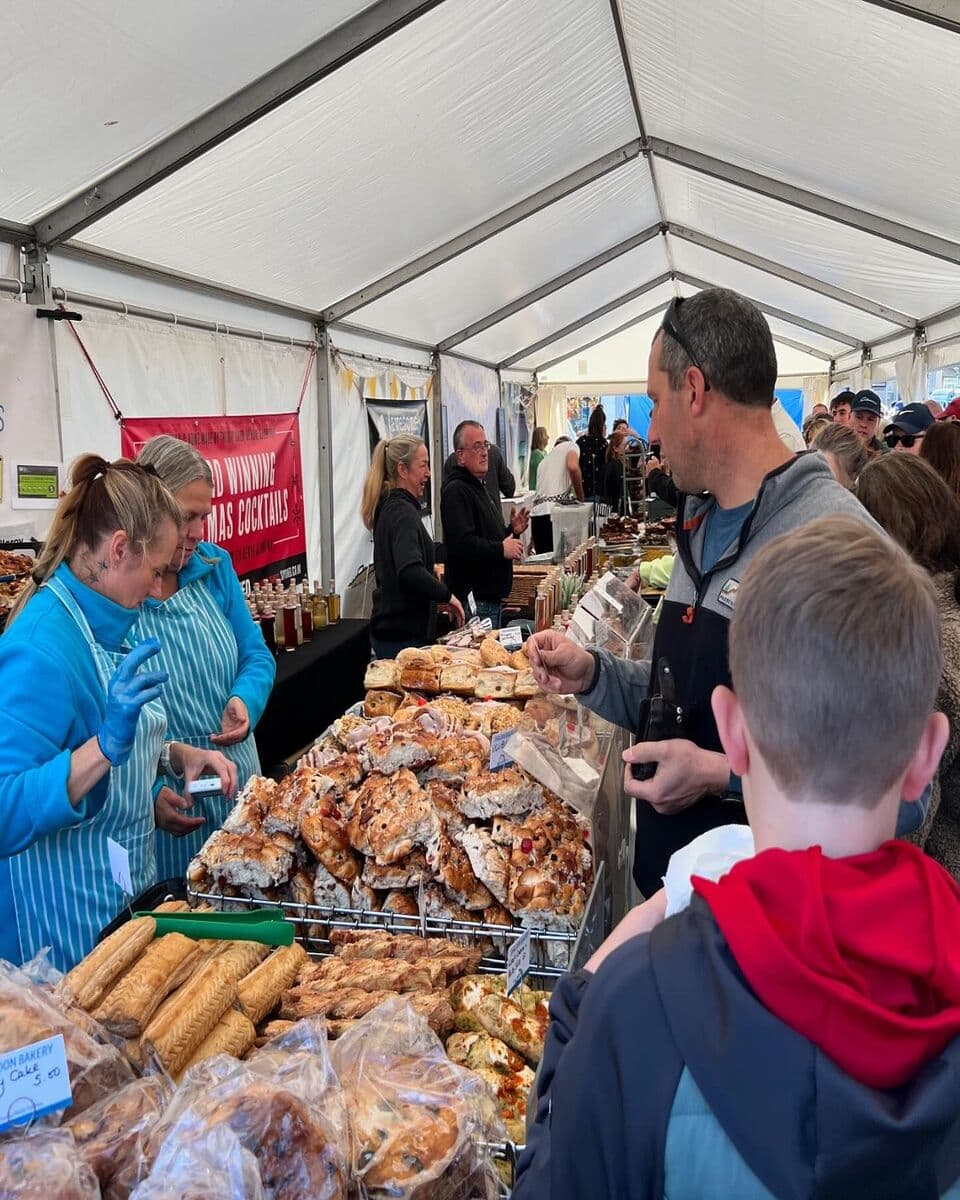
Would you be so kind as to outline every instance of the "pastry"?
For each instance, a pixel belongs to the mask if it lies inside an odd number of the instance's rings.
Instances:
[[[286,776],[277,786],[262,822],[263,831],[268,834],[282,833],[295,837],[299,830],[301,812],[307,804],[331,791],[333,784],[325,773],[310,767],[301,767]]]
[[[441,780],[432,779],[424,782],[424,790],[433,806],[438,818],[445,822],[451,833],[456,833],[467,827],[467,822],[460,810],[458,803],[459,793]]]
[[[346,961],[374,958],[387,959],[401,959],[415,962],[420,958],[440,956],[446,959],[453,958],[465,964],[472,962],[479,963],[481,956],[476,947],[464,947],[445,938],[425,938],[408,934],[394,934],[376,931],[336,930],[331,932],[330,940],[339,958]],[[470,967],[466,964],[465,969],[469,971]]]
[[[373,856],[378,863],[386,865],[402,860],[418,846],[426,846],[436,833],[437,817],[429,798],[422,792],[415,776],[404,768],[391,777],[370,775],[358,791],[353,816],[348,826],[348,834],[352,846],[363,854]]]
[[[358,754],[348,752],[317,768],[318,773],[328,778],[332,785],[331,792],[336,799],[340,799],[352,788],[359,784],[363,777],[363,771]]]
[[[517,769],[508,767],[496,772],[487,772],[472,777],[465,782],[459,802],[459,806],[464,815],[472,819],[487,819],[498,814],[514,815],[530,811],[543,800],[543,792],[539,785],[525,776]]]
[[[501,904],[506,904],[508,898],[510,882],[510,864],[508,856],[493,840],[489,832],[485,829],[471,826],[457,836],[459,843],[467,857],[476,878],[482,882],[496,900]]]
[[[497,638],[488,637],[481,642],[479,650],[483,667],[505,666],[509,667],[511,663],[511,655]]]
[[[161,1006],[144,1032],[142,1041],[145,1051],[154,1053],[171,1076],[178,1076],[203,1041],[234,1002],[237,982],[235,966],[222,954],[209,961]]]
[[[499,1039],[534,1066],[540,1061],[548,1023],[537,1013],[526,1013],[520,1005],[510,998],[491,989],[484,976],[468,976],[454,981],[449,990],[449,996],[455,1012],[464,1011],[481,1024],[486,1032]]]
[[[408,667],[431,667],[434,662],[430,647],[419,648],[415,647],[401,649],[396,657],[396,662],[401,669]]]
[[[397,686],[399,673],[397,661],[393,660],[375,660],[367,666],[363,685],[367,689],[393,689]]]
[[[528,668],[517,672],[514,689],[514,697],[518,699],[527,699],[540,695],[541,689],[537,683],[532,670]]]
[[[430,700],[430,708],[440,711],[453,719],[457,726],[462,727],[470,718],[470,709],[468,703],[453,696],[440,696]],[[473,695],[473,684],[471,684],[468,694]]]
[[[139,959],[106,996],[93,1015],[108,1031],[124,1038],[139,1037],[163,999],[190,976],[203,952],[198,942],[177,932],[171,932],[149,944]]]
[[[525,649],[518,649],[510,654],[510,665],[519,672],[522,672],[530,669],[530,661]]]
[[[365,860],[361,880],[367,887],[384,890],[404,889],[418,886],[423,880],[432,877],[424,849],[418,848],[399,860],[389,864],[380,864],[370,857]],[[414,904],[414,915],[417,908]]]
[[[324,865],[318,862],[315,868],[313,887],[315,905],[322,908],[350,909],[352,905],[352,886],[342,882],[330,873]]]
[[[510,704],[490,700],[472,704],[470,708],[472,725],[486,736],[490,736],[494,733],[517,727],[520,723],[521,713]]]
[[[436,760],[420,773],[420,778],[423,783],[434,779],[450,783],[460,783],[467,777],[478,774],[489,764],[489,754],[476,738],[463,736],[442,738],[438,740],[438,751]]]
[[[364,713],[367,717],[392,716],[401,705],[401,697],[392,691],[380,690],[368,690],[364,702]]]
[[[270,836],[262,833],[236,834],[220,830],[212,834],[188,868],[188,880],[192,880],[198,872],[206,875],[219,885],[227,884],[242,888],[268,889],[286,882],[293,871],[295,859],[295,845],[292,839],[281,834]]]
[[[181,1074],[197,1063],[216,1054],[227,1054],[237,1058],[243,1058],[253,1045],[256,1035],[254,1027],[249,1018],[244,1012],[229,1008],[198,1047],[182,1069]]]
[[[440,645],[432,645],[429,649],[433,662],[441,665],[450,663],[454,661],[454,656],[452,652],[445,647]]]
[[[282,993],[291,986],[306,962],[308,957],[302,946],[295,943],[289,946],[278,948],[248,974],[241,979],[237,987],[237,1001],[241,1010],[255,1026],[259,1024],[278,1004]]]
[[[434,761],[438,753],[439,739],[420,731],[405,731],[374,734],[366,743],[363,749],[363,759],[368,771],[391,775],[402,768],[419,769]]]
[[[367,991],[384,990],[403,992],[427,991],[446,984],[445,970],[442,965],[431,971],[429,965],[431,960],[425,959],[413,962],[397,959],[371,959],[347,960],[337,957],[329,957],[302,969],[299,987],[287,989],[286,995],[301,994],[311,990],[325,990],[335,985]]]
[[[438,835],[427,850],[427,860],[433,870],[435,879],[440,883],[451,900],[469,910],[483,910],[493,902],[493,896],[475,874],[471,861],[460,844],[448,835],[445,825],[441,822]]]
[[[236,802],[224,821],[222,828],[228,832],[242,834],[258,832],[261,828],[264,816],[268,812],[278,786],[274,780],[258,776],[252,776],[237,795]]]
[[[456,663],[443,666],[440,675],[440,690],[458,695],[474,696],[477,681],[478,671],[473,665]]]
[[[438,694],[441,690],[441,666],[428,658],[428,665],[410,665],[401,667],[399,680],[401,688],[429,694]]]
[[[376,891],[361,880],[353,882],[350,908],[364,912],[378,912],[380,905],[379,898]]]
[[[507,699],[513,696],[517,672],[507,667],[498,667],[481,670],[477,675],[475,694],[479,699]]]
[[[149,1168],[144,1153],[144,1141],[162,1114],[174,1090],[166,1077],[158,1073],[133,1081],[69,1121],[66,1126],[76,1145],[81,1160],[96,1174],[104,1200],[125,1200],[132,1184],[138,1183]]]
[[[58,987],[59,995],[89,1012],[97,1006],[117,979],[136,961],[155,936],[156,923],[151,916],[131,919],[106,938],[63,978]]]
[[[343,813],[333,797],[329,796],[308,803],[301,814],[299,832],[303,841],[316,858],[332,876],[347,886],[352,885],[359,876],[361,861],[351,848],[346,821]]]
[[[381,911],[402,916],[418,917],[419,913],[415,893],[404,890],[393,890],[388,893],[383,902]]]

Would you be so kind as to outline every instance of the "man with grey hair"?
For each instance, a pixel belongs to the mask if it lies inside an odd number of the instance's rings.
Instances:
[[[741,578],[753,557],[774,537],[824,515],[846,513],[872,523],[857,499],[837,483],[821,455],[794,455],[782,442],[771,415],[778,366],[771,333],[760,311],[740,294],[724,289],[707,289],[690,298],[672,301],[651,348],[647,378],[653,408],[649,436],[669,459],[678,491],[677,557],[655,636],[652,680],[647,664],[613,658],[607,651],[587,651],[552,630],[537,635],[528,642],[531,664],[542,687],[553,692],[576,692],[586,706],[638,735],[638,743],[625,752],[624,791],[636,800],[637,826],[634,877],[644,896],[657,890],[671,853],[708,829],[745,819],[740,786],[721,747],[709,700],[714,687],[730,683],[726,637]],[[665,679],[671,678],[684,719],[676,737],[645,736],[649,698],[671,690]]]
[[[457,464],[445,479],[441,493],[441,514],[447,557],[447,582],[469,616],[489,618],[495,628],[499,627],[502,601],[511,590],[513,563],[522,557],[523,549],[520,537],[530,522],[527,509],[512,510],[510,524],[504,524],[498,501],[494,501],[484,485],[489,466],[489,447],[483,425],[467,419],[456,426],[453,437]]]

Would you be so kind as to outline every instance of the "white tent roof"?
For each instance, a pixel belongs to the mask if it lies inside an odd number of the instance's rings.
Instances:
[[[503,365],[537,370],[600,338],[646,330],[670,297],[710,285],[732,286],[760,303],[793,366],[813,372],[902,334],[956,327],[929,318],[960,306],[960,129],[951,118],[960,66],[960,20],[942,0],[482,0],[271,1],[83,0],[41,23],[27,0],[10,0],[0,17],[0,105],[23,115],[0,133],[0,230],[61,248],[81,243],[103,257],[121,256],[289,306],[315,316]]]

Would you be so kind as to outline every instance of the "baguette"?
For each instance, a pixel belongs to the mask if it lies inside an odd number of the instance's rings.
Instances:
[[[235,1009],[228,1009],[223,1016],[197,1048],[182,1070],[181,1074],[195,1064],[216,1054],[223,1053],[239,1058],[243,1058],[253,1045],[256,1037],[254,1026],[245,1014]]]
[[[215,956],[190,978],[188,982],[163,1003],[144,1032],[142,1043],[145,1053],[153,1052],[171,1076],[178,1076],[236,998],[236,963],[224,952]]]
[[[59,994],[88,1012],[97,1007],[112,985],[140,956],[155,936],[156,922],[152,917],[141,917],[127,922],[102,942],[64,977],[59,986]]]
[[[171,932],[150,944],[142,956],[107,995],[93,1015],[110,1032],[125,1038],[139,1037],[163,999],[188,978],[203,956],[203,950],[196,941],[179,933]]]
[[[283,992],[292,985],[308,956],[301,945],[295,944],[278,949],[241,980],[237,989],[237,998],[241,1010],[254,1025],[259,1024],[277,1005]]]

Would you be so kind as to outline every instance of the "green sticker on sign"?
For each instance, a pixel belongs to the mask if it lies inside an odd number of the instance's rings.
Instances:
[[[55,466],[49,467],[17,464],[17,496],[21,499],[32,499],[57,500],[59,491],[59,469]]]

